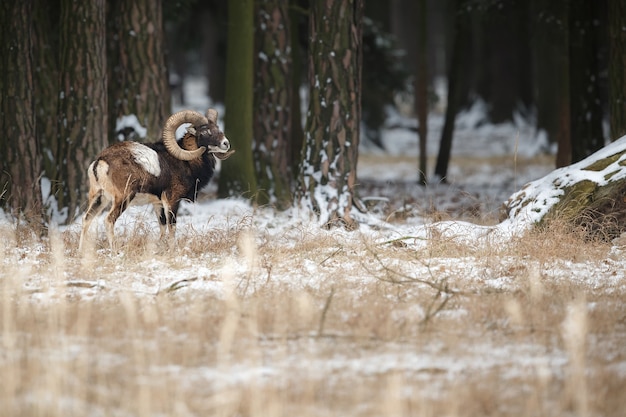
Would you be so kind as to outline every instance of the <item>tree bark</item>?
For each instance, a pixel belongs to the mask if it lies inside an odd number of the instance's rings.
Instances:
[[[255,165],[258,189],[257,200],[259,204],[272,204],[279,208],[285,208],[291,204],[291,173],[289,141],[291,134],[292,85],[291,78],[291,38],[288,12],[289,0],[257,0],[256,27],[256,63],[254,97],[254,147],[253,158]]]
[[[34,73],[34,82],[36,118],[36,137],[41,151],[43,167],[47,184],[48,195],[43,195],[44,199],[57,191],[52,188],[57,182],[48,181],[59,177],[56,159],[54,153],[58,148],[57,121],[56,123],[59,95],[59,16],[60,0],[34,0],[34,11],[33,15],[34,23],[33,57],[37,69]]]
[[[209,82],[207,93],[214,103],[224,103],[226,99],[226,65],[227,35],[229,30],[227,12],[228,7],[227,0],[214,0],[208,2],[207,10],[202,11],[202,20],[206,24],[202,24],[200,28],[202,37],[202,52],[206,69],[206,76]]]
[[[27,220],[31,224],[41,226],[43,218],[40,182],[42,171],[41,153],[36,140],[35,100],[33,93],[34,81],[33,77],[34,67],[32,60],[33,23],[32,18],[33,0],[10,0],[2,2],[0,17],[0,59],[2,63],[0,73],[0,93],[2,97],[2,103],[0,107],[3,138],[0,143],[0,203],[16,217]]]
[[[57,197],[59,205],[66,222],[72,221],[78,213],[79,206],[88,188],[86,170],[93,157],[108,144],[107,115],[107,97],[105,27],[105,0],[80,1],[76,0],[61,0],[60,41],[62,48],[60,59],[60,90],[58,120],[59,149],[55,152],[60,175],[57,179],[64,184]]]
[[[482,85],[483,91],[477,90],[478,96],[483,97],[488,106],[489,121],[496,124],[514,120],[514,114],[530,106],[532,99],[530,80],[530,57],[531,53],[528,40],[528,1],[497,2],[489,7],[482,18],[485,26],[486,62],[476,62],[477,67],[485,71]]]
[[[391,32],[397,40],[399,47],[407,52],[403,58],[404,64],[410,73],[414,73],[417,66],[417,45],[415,41],[415,23],[412,19],[413,13],[410,11],[415,9],[415,0],[391,0],[388,7],[390,8],[389,16]],[[386,3],[378,0],[375,3]]]
[[[611,141],[626,135],[626,30],[625,26],[626,18],[626,3],[622,1],[608,1],[609,38],[609,94],[610,136]]]
[[[302,51],[302,47],[300,41],[300,26],[307,28],[305,16],[299,6],[302,0],[290,0],[290,9],[289,13],[291,42],[291,60],[292,64],[291,77],[291,124],[291,133],[289,149],[290,149],[289,162],[292,174],[299,172],[300,166],[302,159],[302,152],[304,144],[304,133],[302,121],[300,90],[303,84],[304,78],[302,74],[306,63]],[[302,30],[308,34],[308,29]]]
[[[441,182],[446,182],[448,167],[451,155],[452,142],[454,131],[456,116],[459,110],[464,90],[463,85],[467,81],[463,67],[463,56],[469,48],[468,43],[469,35],[468,37],[467,18],[458,13],[455,17],[452,24],[452,39],[449,47],[450,53],[450,60],[448,66],[448,73],[447,80],[448,84],[447,99],[447,105],[445,113],[444,126],[442,130],[439,149],[434,174]],[[454,10],[458,11],[462,9],[466,0],[456,0]]]
[[[361,51],[363,0],[340,0],[332,2],[312,2],[310,20],[309,67],[309,106],[307,118],[305,155],[299,177],[298,196],[301,205],[315,213],[325,226],[342,225],[351,228],[356,226],[350,212],[355,202],[356,173],[358,154],[360,113]]]
[[[228,40],[227,53],[225,133],[237,153],[222,165],[219,180],[218,195],[223,198],[231,196],[237,196],[246,195],[251,198],[255,197],[257,188],[252,155],[253,131],[253,93],[254,63],[253,59],[254,43],[254,4],[253,0],[228,1]]]
[[[572,162],[580,161],[602,147],[604,143],[602,128],[603,111],[600,90],[600,72],[598,58],[598,29],[595,23],[599,18],[597,14],[598,6],[596,2],[590,2],[586,0],[572,0],[570,4],[570,18],[569,22],[570,32],[570,101],[571,123]]]
[[[418,122],[419,148],[419,174],[418,183],[425,186],[427,182],[427,146],[428,124],[428,89],[429,81],[427,56],[428,58],[427,21],[428,23],[427,13],[426,0],[419,0],[417,4],[417,13],[418,31],[417,42],[418,48],[417,65],[415,74],[415,99],[416,111]]]
[[[165,51],[162,6],[161,0],[111,0],[109,4],[107,41],[109,64],[108,78],[109,108],[109,131],[119,140],[155,141],[159,139],[162,126],[171,113],[171,96],[169,87],[168,72],[165,61]],[[129,123],[124,123],[124,116],[135,116],[140,126],[135,128]]]
[[[531,4],[531,40],[533,55],[532,63],[533,83],[533,93],[537,114],[537,131],[546,135],[548,142],[558,144],[558,149],[556,157],[556,166],[561,167],[569,164],[571,160],[570,123],[569,69],[569,27],[568,23],[569,9],[569,0],[533,0]]]

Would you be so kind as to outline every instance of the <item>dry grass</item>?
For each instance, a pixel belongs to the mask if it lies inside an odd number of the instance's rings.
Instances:
[[[44,241],[25,230],[0,230],[0,365],[0,416],[329,416],[522,416],[621,416],[626,405],[623,394],[626,383],[626,282],[619,262],[611,259],[610,245],[585,241],[559,227],[535,232],[503,246],[470,247],[434,236],[424,249],[415,250],[399,242],[382,244],[358,233],[311,233],[297,227],[271,239],[244,217],[225,229],[204,233],[191,231],[178,237],[166,251],[156,247],[154,234],[140,225],[120,238],[127,249],[120,255],[110,255],[97,241],[92,256],[78,254],[76,232],[54,232]],[[583,276],[585,268],[604,275],[601,280]]]
[[[430,183],[429,187],[416,186],[417,182],[416,170],[418,158],[406,156],[391,156],[368,155],[359,156],[359,164],[368,167],[365,175],[359,177],[360,195],[372,210],[377,211],[391,222],[402,222],[411,217],[427,218],[436,221],[452,219],[457,220],[466,220],[479,224],[496,224],[501,214],[502,204],[514,192],[527,182],[538,178],[550,171],[553,164],[553,156],[541,155],[530,158],[510,156],[461,156],[451,160],[446,183],[435,183],[435,178],[429,178]],[[435,167],[435,158],[428,160],[428,167]]]

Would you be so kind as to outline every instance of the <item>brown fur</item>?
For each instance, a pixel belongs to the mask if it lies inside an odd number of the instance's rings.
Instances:
[[[105,220],[107,237],[113,250],[114,242],[114,226],[116,221],[134,198],[139,194],[148,196],[148,201],[153,205],[161,226],[161,238],[175,233],[176,216],[181,199],[188,199],[194,201],[198,190],[207,185],[213,175],[216,161],[213,153],[220,153],[220,160],[230,156],[228,140],[212,120],[208,125],[194,128],[197,136],[187,133],[178,143],[185,150],[195,150],[202,146],[209,149],[198,158],[187,161],[178,160],[168,152],[162,142],[142,145],[132,142],[121,142],[106,148],[88,168],[89,185],[88,207],[84,215],[80,243],[81,247],[92,220],[110,203],[111,208]]]

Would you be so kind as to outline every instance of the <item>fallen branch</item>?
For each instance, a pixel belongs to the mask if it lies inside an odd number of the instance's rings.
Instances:
[[[87,288],[104,288],[106,287],[102,281],[103,280],[93,281],[76,280],[66,281],[66,286],[70,287]]]
[[[169,293],[185,287],[189,285],[190,282],[196,281],[199,277],[195,277],[193,278],[188,278],[182,279],[175,281],[168,285],[164,288],[164,291]],[[159,292],[161,291],[159,288]]]

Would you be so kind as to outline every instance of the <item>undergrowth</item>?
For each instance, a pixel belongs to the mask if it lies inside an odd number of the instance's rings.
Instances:
[[[336,415],[509,416],[528,415],[621,415],[625,404],[623,399],[626,328],[624,265],[610,257],[615,248],[605,242],[588,241],[558,223],[500,244],[468,245],[432,234],[426,242],[380,239],[373,233],[316,231],[300,225],[276,234],[256,227],[250,217],[233,218],[227,227],[202,231],[187,228],[166,244],[142,224],[120,235],[121,251],[111,253],[104,241],[96,239],[84,254],[77,250],[78,234],[75,230],[56,231],[43,239],[25,230],[2,226],[0,288],[0,371],[4,378],[0,390],[1,416],[132,415],[216,415],[231,416]],[[579,276],[584,268],[602,278]],[[601,278],[614,284],[599,285]]]

